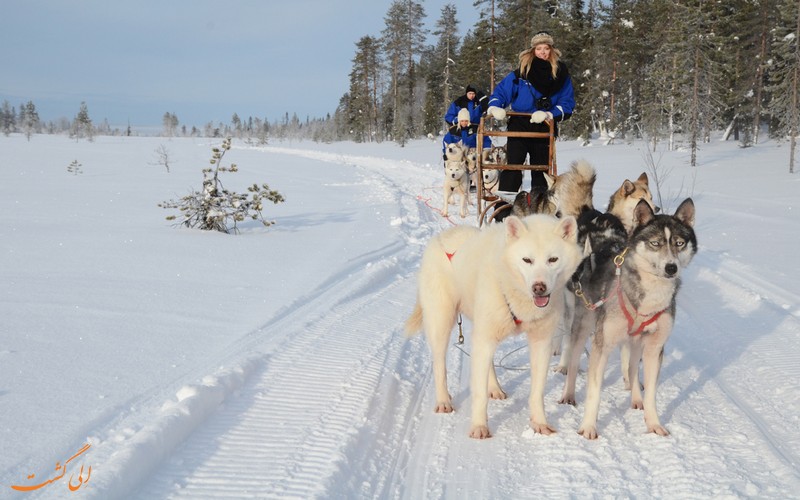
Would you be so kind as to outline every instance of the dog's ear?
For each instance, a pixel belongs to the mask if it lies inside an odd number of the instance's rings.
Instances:
[[[633,216],[634,225],[639,226],[644,225],[650,222],[655,216],[654,212],[645,199],[641,199],[637,204],[634,209]]]
[[[630,180],[626,179],[620,188],[620,191],[627,197],[631,195],[635,190],[636,188],[634,184]]]
[[[578,226],[577,221],[573,215],[563,217],[557,226],[556,231],[560,236],[563,239],[569,242],[577,244]]]
[[[691,198],[687,198],[681,203],[675,213],[675,217],[688,226],[693,227],[695,220],[695,207]]]
[[[547,191],[551,190],[556,181],[556,179],[551,175],[545,172],[543,174],[547,184]]]
[[[649,182],[648,177],[646,172],[643,172],[639,177],[637,180],[637,182],[639,182],[649,186]]]
[[[587,235],[584,246],[583,255],[585,257],[587,257],[591,255],[593,250],[592,248],[591,241],[591,236]]]
[[[527,230],[527,228],[524,223],[521,219],[514,215],[511,215],[502,220],[506,227],[506,241],[512,241],[520,238]]]

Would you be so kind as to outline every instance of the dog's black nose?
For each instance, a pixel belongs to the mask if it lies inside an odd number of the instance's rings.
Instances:
[[[668,277],[671,277],[678,273],[678,267],[675,263],[670,263],[665,266],[665,272]]]

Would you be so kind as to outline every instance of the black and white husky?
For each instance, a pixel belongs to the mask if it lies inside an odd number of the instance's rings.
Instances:
[[[583,249],[584,258],[572,278],[570,289],[575,295],[574,300],[573,317],[569,327],[569,334],[564,344],[561,360],[556,370],[567,375],[560,403],[576,405],[575,387],[580,358],[587,340],[595,328],[598,309],[603,303],[603,298],[608,296],[616,285],[615,277],[616,271],[615,259],[626,247],[628,238],[625,227],[619,218],[609,213],[604,214],[593,210],[587,210],[578,218],[579,236],[579,243]]]
[[[623,365],[628,367],[627,383],[630,387],[632,408],[643,409],[647,431],[665,436],[670,433],[662,426],[657,413],[655,392],[663,355],[663,348],[673,328],[677,294],[682,270],[689,264],[698,249],[694,231],[695,207],[690,197],[680,204],[674,215],[656,215],[646,200],[639,201],[634,210],[634,227],[626,248],[614,259],[615,274],[606,280],[605,293],[598,301],[603,303],[597,310],[597,324],[588,366],[584,417],[578,432],[589,440],[598,438],[597,421],[603,377],[609,355],[616,346],[622,343],[628,344],[631,358],[622,360]],[[639,381],[639,361],[643,364],[644,399]]]

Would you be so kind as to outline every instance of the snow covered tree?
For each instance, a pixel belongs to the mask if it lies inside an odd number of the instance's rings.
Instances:
[[[40,127],[40,118],[32,101],[28,101],[28,103],[21,107],[21,124],[22,130],[28,140],[30,140],[32,134],[38,131]]]
[[[86,137],[89,141],[93,141],[94,133],[94,128],[88,112],[88,108],[85,102],[81,102],[80,108],[79,112],[74,119],[70,131],[70,137],[76,139],[76,143],[81,138]]]
[[[179,122],[177,115],[173,113],[167,112],[163,115],[162,122],[164,128],[163,135],[169,138],[174,137],[178,128]]]
[[[496,82],[497,74],[492,65],[493,60],[491,40],[490,25],[486,22],[481,21],[470,31],[462,39],[457,55],[453,73],[453,92],[454,98],[464,91],[466,84],[470,83],[483,92],[490,94]],[[511,68],[507,65],[497,67],[503,71],[503,77]]]
[[[769,71],[769,90],[772,96],[769,106],[775,125],[770,131],[771,135],[780,139],[788,137],[790,144],[789,172],[794,174],[795,155],[797,136],[800,130],[800,45],[798,38],[800,34],[800,9],[797,0],[779,0],[777,5],[779,17],[778,25],[773,29],[772,54],[772,64]]]
[[[67,171],[72,174],[77,176],[83,172],[81,168],[82,164],[78,162],[77,158],[71,162],[67,167]]]
[[[356,55],[352,61],[353,65],[349,76],[350,80],[349,92],[344,111],[347,122],[347,135],[357,142],[369,142],[379,140],[378,125],[378,96],[380,85],[381,64],[380,59],[380,45],[377,39],[371,36],[364,36],[357,43]]]
[[[496,14],[497,0],[475,0],[473,4],[479,11],[479,20],[472,31],[468,34],[462,47],[470,47],[462,52],[462,61],[462,65],[469,66],[468,62],[473,54],[480,54],[488,57],[488,69],[489,75],[487,84],[479,83],[485,81],[480,71],[469,81],[474,81],[490,92],[494,89],[497,77],[497,70],[496,66],[497,38],[496,34],[498,22]],[[467,43],[467,38],[472,38],[475,45]]]
[[[422,133],[435,135],[441,132],[443,128],[443,115],[453,98],[454,72],[455,60],[459,41],[458,30],[457,10],[453,4],[446,4],[441,11],[441,16],[437,21],[433,34],[438,36],[436,45],[425,51],[420,60],[420,73],[424,78],[426,89],[425,99],[422,109]],[[461,84],[457,85],[463,88]]]
[[[211,167],[203,169],[203,190],[193,192],[178,200],[171,200],[160,203],[159,206],[166,209],[177,209],[181,212],[179,224],[188,227],[230,233],[238,233],[237,223],[248,218],[261,221],[264,226],[270,226],[275,222],[264,219],[262,212],[266,201],[276,204],[286,201],[278,191],[273,190],[266,184],[259,185],[255,183],[247,188],[250,195],[237,193],[224,188],[219,174],[226,172],[239,172],[235,163],[226,167],[222,165],[223,156],[231,149],[231,139],[226,137],[221,147],[212,149]],[[176,220],[180,216],[170,215],[166,220]]]
[[[384,108],[392,114],[386,118],[389,120],[392,137],[398,144],[403,145],[418,132],[414,121],[417,81],[416,72],[417,58],[423,51],[427,31],[423,26],[425,11],[421,4],[411,0],[394,0],[384,18],[386,26],[382,32],[381,40],[389,69],[390,93],[391,107]]]
[[[16,128],[16,112],[7,100],[4,100],[0,109],[0,128],[5,136],[9,136]]]

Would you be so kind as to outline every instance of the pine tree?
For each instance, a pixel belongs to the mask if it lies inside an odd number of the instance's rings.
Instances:
[[[472,37],[475,41],[474,52],[468,51],[461,54],[467,56],[473,53],[477,54],[483,52],[488,55],[489,76],[487,85],[481,85],[492,92],[496,84],[498,74],[497,69],[497,29],[498,25],[497,10],[497,0],[475,0],[473,6],[479,9],[479,21],[476,23],[475,28],[472,32]],[[475,77],[476,81],[483,81],[483,76],[479,73],[475,73]]]
[[[179,123],[178,117],[175,113],[166,112],[163,117],[162,121],[164,129],[164,136],[170,138],[175,136]]]
[[[21,115],[24,108],[24,117],[21,117],[21,124],[22,130],[28,140],[30,140],[32,134],[40,130],[40,118],[32,101],[28,101],[28,103],[21,107]]]
[[[352,134],[353,141],[362,142],[369,142],[379,139],[378,128],[378,91],[380,84],[380,75],[381,69],[379,44],[376,38],[369,36],[364,36],[357,43],[357,53],[352,61],[353,65],[350,75],[350,88],[346,106],[344,112],[347,118],[348,128],[348,134]]]
[[[271,226],[275,222],[265,219],[262,212],[267,201],[277,204],[286,201],[278,191],[272,189],[265,183],[259,186],[255,183],[246,189],[251,195],[238,193],[225,188],[220,177],[221,173],[234,173],[239,171],[236,164],[222,165],[223,156],[231,149],[231,138],[227,137],[219,148],[212,148],[211,167],[203,168],[203,190],[193,192],[178,200],[168,200],[157,205],[166,209],[177,209],[181,212],[180,216],[170,215],[167,220],[178,220],[178,224],[188,227],[230,233],[238,233],[238,223],[246,219],[259,220],[265,226]]]
[[[497,74],[492,68],[492,52],[490,28],[489,23],[480,21],[476,25],[473,30],[469,31],[462,40],[456,63],[454,74],[454,81],[463,84],[459,90],[463,91],[465,84],[471,83],[478,89],[490,95],[495,85]],[[509,72],[511,68],[507,65],[503,65],[496,68],[498,70],[502,69],[504,74]]]
[[[86,137],[90,142],[93,141],[94,133],[94,129],[88,112],[88,108],[85,102],[81,102],[80,109],[73,122],[70,132],[70,138],[74,137],[77,141],[81,138]]]
[[[394,0],[384,20],[386,25],[383,31],[381,40],[390,74],[391,107],[384,108],[392,114],[388,117],[393,140],[402,145],[417,134],[414,118],[415,89],[417,88],[416,59],[422,52],[427,32],[423,25],[425,14],[423,6],[412,0]]]
[[[454,72],[459,42],[458,31],[457,8],[452,4],[447,4],[442,9],[433,34],[438,36],[436,45],[422,58],[420,66],[425,75],[425,80],[427,84],[427,92],[424,107],[424,123],[423,130],[428,133],[435,134],[441,132],[443,128],[443,115],[454,97]]]
[[[4,135],[8,136],[15,131],[16,125],[16,113],[14,109],[7,100],[4,100],[0,109],[0,128]]]
[[[789,172],[794,174],[795,153],[797,136],[800,131],[800,65],[800,45],[798,38],[800,34],[800,7],[797,0],[780,0],[777,4],[779,20],[773,31],[774,35],[772,42],[772,65],[769,71],[769,85],[768,89],[771,94],[769,109],[772,114],[775,126],[770,128],[770,132],[773,137],[783,138],[788,136],[790,143]]]

